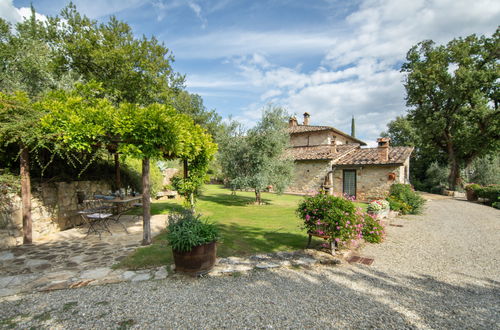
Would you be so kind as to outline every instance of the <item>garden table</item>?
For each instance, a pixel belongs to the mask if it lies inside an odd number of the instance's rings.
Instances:
[[[126,196],[122,198],[117,198],[109,200],[103,200],[104,203],[108,203],[112,204],[115,210],[115,215],[109,219],[121,225],[124,229],[127,234],[128,232],[126,226],[120,222],[120,217],[134,207],[133,205],[135,201],[140,201],[142,198],[142,194],[137,196]]]

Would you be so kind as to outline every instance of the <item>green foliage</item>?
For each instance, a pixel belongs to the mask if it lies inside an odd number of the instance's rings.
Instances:
[[[200,214],[196,215],[189,211],[178,213],[173,213],[169,215],[169,222],[167,235],[166,237],[173,250],[181,252],[186,252],[197,246],[217,241],[219,237],[217,228],[215,225],[202,220]]]
[[[393,184],[390,189],[390,195],[388,199],[392,211],[393,210],[399,211],[403,214],[420,214],[425,203],[425,199],[424,199],[417,193],[412,189],[410,185],[406,184]]]
[[[184,77],[174,72],[171,64],[174,59],[169,49],[154,37],[148,38],[144,36],[136,38],[130,26],[112,16],[107,22],[101,24],[79,13],[74,5],[70,4],[61,12],[60,17],[50,17],[46,35],[56,51],[54,59],[56,70],[62,74],[69,72],[73,72],[87,82],[93,80],[102,83],[107,94],[111,96],[116,103],[126,102],[143,105],[168,100],[173,91],[183,86]]]
[[[448,183],[449,167],[440,165],[437,161],[431,163],[425,172],[425,177],[423,181],[424,185],[424,190],[432,192],[441,192],[444,188],[448,187]]]
[[[363,238],[366,242],[373,243],[381,243],[385,236],[385,232],[384,228],[380,222],[376,217],[369,214],[366,214],[363,218],[364,220],[362,232]]]
[[[126,187],[129,186],[138,192],[142,191],[142,160],[127,157],[122,161],[121,172],[121,178],[122,186]],[[150,166],[150,188],[152,197],[156,196],[156,194],[162,190],[163,186],[163,176],[159,168],[156,164],[156,162],[152,162]]]
[[[477,193],[478,197],[488,199],[489,203],[492,203],[496,201],[500,198],[500,185],[490,185],[492,186],[487,186],[479,188],[475,190]]]
[[[38,127],[39,118],[43,115],[43,112],[36,108],[28,97],[27,93],[21,92],[17,92],[13,94],[5,94],[0,91],[0,147],[12,144],[33,147],[41,137]]]
[[[203,103],[203,99],[198,94],[191,94],[186,91],[178,91],[171,99],[171,105],[180,113],[188,115],[193,119],[195,123],[206,129],[208,133],[212,135],[215,140],[219,133],[220,134],[222,118],[217,113],[215,110],[207,110]]]
[[[479,158],[473,161],[470,166],[465,169],[465,176],[468,182],[475,182],[479,184],[484,186],[494,184],[500,184],[500,155],[494,155],[490,157],[487,156]]]
[[[233,189],[254,189],[256,196],[256,201],[260,203],[260,193],[270,186],[277,192],[283,192],[290,182],[293,169],[293,160],[285,158],[284,153],[289,144],[289,136],[286,130],[286,125],[288,116],[283,108],[270,106],[263,111],[262,118],[255,127],[244,134],[237,124],[233,124],[228,128],[227,135],[220,138],[220,160],[223,172]]]
[[[299,205],[296,212],[300,218],[304,220],[304,228],[309,232],[321,236],[329,236],[329,239],[343,245],[347,244],[350,240],[361,237],[362,226],[360,221],[363,216],[362,212],[356,209],[354,203],[343,198],[323,194],[319,194],[315,196],[306,197]]]
[[[476,191],[481,188],[481,185],[473,183],[474,184],[469,184],[465,186],[465,190],[470,191],[468,190],[474,191],[478,192]]]
[[[499,29],[490,37],[472,35],[452,40],[445,46],[435,46],[432,41],[424,41],[411,48],[402,67],[402,71],[406,74],[405,86],[407,95],[407,104],[410,108],[408,117],[419,136],[424,147],[446,155],[450,168],[449,185],[452,190],[461,185],[460,170],[476,158],[497,152],[500,147],[500,116],[498,116],[498,76],[499,64],[498,59]]]
[[[410,213],[411,209],[411,206],[410,206],[401,200],[395,197],[389,196],[387,199],[388,203],[389,201],[390,208],[392,211],[396,211],[401,213],[402,214],[406,214]]]

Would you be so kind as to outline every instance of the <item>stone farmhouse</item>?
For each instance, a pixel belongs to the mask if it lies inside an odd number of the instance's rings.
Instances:
[[[293,181],[287,192],[298,193],[306,193],[323,189],[334,195],[346,194],[354,197],[359,200],[369,200],[383,197],[387,195],[390,187],[393,183],[409,183],[409,160],[413,147],[390,147],[390,138],[378,138],[378,148],[366,148],[366,143],[333,127],[309,125],[310,116],[306,111],[303,124],[298,124],[296,117],[290,117],[288,131],[291,138],[291,145],[286,154],[295,161],[295,172]]]

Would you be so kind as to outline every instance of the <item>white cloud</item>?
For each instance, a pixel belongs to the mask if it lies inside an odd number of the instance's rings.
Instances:
[[[0,17],[13,24],[20,22],[27,18],[31,17],[31,8],[26,7],[18,8],[15,7],[12,0],[0,0]],[[46,21],[48,18],[44,15],[35,12],[36,19],[42,21]]]
[[[312,124],[329,124],[349,133],[351,116],[355,115],[358,137],[369,142],[374,141],[385,128],[387,123],[405,111],[403,76],[399,71],[399,66],[411,46],[425,39],[432,39],[438,43],[444,43],[458,36],[465,36],[473,33],[491,35],[500,21],[500,1],[478,0],[472,2],[465,0],[365,0],[358,10],[347,17],[340,25],[350,27],[341,34],[325,31],[317,33],[270,31],[265,33],[234,31],[207,35],[188,40],[178,41],[176,45],[182,56],[190,56],[195,47],[205,49],[199,57],[206,58],[231,57],[241,79],[261,92],[260,103],[252,104],[253,109],[261,108],[270,100],[284,104],[291,113],[301,114],[307,110],[311,114]],[[326,54],[316,69],[304,73],[299,64],[295,67],[279,66],[268,60],[275,55],[297,55],[297,53],[308,55]],[[256,113],[247,109],[239,116],[246,122],[252,122],[253,118],[243,119],[250,113]]]
[[[191,59],[190,58],[204,59],[225,58],[235,56],[245,56],[249,54],[264,54],[268,55],[277,54],[325,54],[328,48],[334,45],[336,39],[329,34],[321,32],[316,33],[312,32],[272,31],[264,32],[229,30],[231,31],[219,31],[198,36],[192,36],[170,41],[169,46],[179,58]]]

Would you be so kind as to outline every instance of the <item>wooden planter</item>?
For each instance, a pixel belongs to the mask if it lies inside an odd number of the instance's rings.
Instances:
[[[468,201],[477,201],[478,199],[477,193],[473,190],[466,190],[466,197]]]
[[[214,267],[216,259],[216,242],[212,242],[194,247],[191,251],[185,252],[181,252],[173,250],[173,255],[176,269],[175,267],[176,272],[186,273],[195,276],[202,275],[207,273]]]

